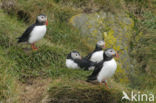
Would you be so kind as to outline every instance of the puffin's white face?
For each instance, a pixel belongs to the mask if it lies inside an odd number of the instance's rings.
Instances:
[[[101,41],[98,41],[96,45],[101,48],[105,48],[105,42],[103,40],[99,40]]]
[[[105,50],[105,53],[107,57],[112,57],[117,56],[117,54],[114,49],[109,49]]]
[[[37,16],[37,21],[40,23],[46,24],[47,25],[48,24],[47,17],[48,16],[46,16],[42,14],[42,15]]]
[[[79,53],[77,52],[71,52],[71,57],[74,59],[81,59],[81,57]]]

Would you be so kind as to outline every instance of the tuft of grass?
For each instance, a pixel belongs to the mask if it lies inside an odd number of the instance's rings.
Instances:
[[[48,103],[52,103],[53,102],[58,103],[62,102],[75,103],[97,103],[101,102],[108,103],[120,103],[121,101],[120,99],[122,95],[118,90],[114,89],[107,90],[107,89],[101,86],[101,88],[99,85],[95,85],[89,84],[83,81],[77,80],[69,80],[71,81],[64,79],[65,80],[60,79],[56,79],[51,85],[49,91],[50,94],[49,101]]]

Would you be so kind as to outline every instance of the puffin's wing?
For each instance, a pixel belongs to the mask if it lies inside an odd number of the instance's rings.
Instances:
[[[75,62],[82,68],[86,67],[88,64],[88,62],[86,60],[82,59],[75,59],[74,62]]]
[[[98,79],[97,78],[98,73],[99,73],[103,66],[103,61],[102,61],[98,63],[97,63],[94,70],[90,76],[88,76],[88,80],[86,81],[90,81]]]
[[[18,43],[23,42],[24,42],[28,41],[30,34],[34,28],[35,24],[34,24],[30,26],[29,26],[22,35],[23,36],[18,37],[19,41],[18,39]]]
[[[97,63],[92,62],[87,59],[83,58],[84,59],[77,59],[73,61],[79,64],[78,65],[82,68],[87,68],[91,66],[93,66]]]

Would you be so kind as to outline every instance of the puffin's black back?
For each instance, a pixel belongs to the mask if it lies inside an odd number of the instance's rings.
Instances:
[[[30,34],[34,28],[35,26],[35,24],[34,24],[30,26],[29,26],[22,35],[22,36],[18,38],[18,40],[19,38],[18,43],[23,42],[27,42],[30,36]]]

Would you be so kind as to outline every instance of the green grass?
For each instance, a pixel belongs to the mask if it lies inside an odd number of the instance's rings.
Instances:
[[[65,59],[67,54],[72,50],[76,50],[80,51],[83,55],[87,53],[93,46],[87,43],[86,39],[80,35],[79,31],[74,28],[68,23],[68,19],[73,15],[79,12],[79,10],[76,11],[65,6],[61,7],[61,4],[56,4],[52,2],[48,1],[44,1],[38,2],[31,1],[27,2],[23,0],[20,0],[15,7],[17,11],[9,11],[9,15],[0,10],[0,16],[1,14],[0,23],[0,28],[4,28],[0,32],[0,41],[1,45],[0,54],[1,62],[1,71],[0,78],[1,76],[0,82],[2,83],[0,86],[0,100],[6,102],[11,99],[11,101],[16,103],[20,102],[20,94],[22,90],[19,85],[22,83],[29,83],[29,80],[37,78],[51,78],[52,82],[49,87],[50,89],[48,92],[51,100],[53,97],[52,93],[56,90],[61,88],[65,91],[64,87],[68,86],[74,90],[67,95],[71,95],[74,93],[85,92],[89,90],[89,93],[94,91],[97,94],[102,95],[101,100],[104,99],[105,89],[101,89],[100,90],[99,86],[90,89],[91,84],[85,82],[86,78],[92,71],[74,70],[65,68]],[[17,44],[17,40],[16,38],[22,34],[27,26],[33,22],[37,14],[45,11],[48,16],[49,25],[48,26],[48,31],[44,39],[37,43],[39,50],[37,51],[32,51],[23,48],[30,48],[30,46],[26,44]],[[37,11],[32,11],[36,8],[40,8],[44,5],[46,7],[50,5],[54,5],[54,8],[50,9],[44,8],[41,12]],[[117,93],[114,97],[110,95],[111,91],[107,91],[109,99],[115,98],[116,101],[119,91],[115,92]],[[60,84],[54,84],[59,79],[61,79],[61,86],[53,91],[54,86],[59,86]],[[19,11],[23,13],[28,16],[27,20],[18,14]],[[80,89],[77,80],[83,82]],[[81,98],[85,99],[84,101],[88,100],[83,97],[85,96],[81,96],[76,99],[78,100]],[[84,82],[87,87],[83,89]],[[101,90],[104,92],[97,93]],[[29,23],[25,23],[28,19]],[[27,5],[31,3],[31,6]],[[58,98],[55,95],[54,98]],[[95,100],[95,98],[91,100]],[[76,97],[71,97],[74,98]]]
[[[83,7],[88,8],[92,7],[92,2],[94,7],[100,7],[104,5],[104,11],[108,11],[114,13],[119,13],[122,7],[119,8],[122,2],[118,2],[118,0],[112,0],[108,2],[107,0],[93,0],[91,3],[86,0],[41,0],[18,0],[15,4],[11,9],[3,8],[3,10],[0,10],[0,51],[0,102],[9,103],[21,103],[20,98],[22,89],[19,85],[23,84],[27,85],[31,79],[44,78],[50,78],[51,81],[46,89],[47,91],[49,103],[53,102],[58,103],[62,102],[65,103],[87,103],[85,102],[94,103],[104,102],[109,103],[120,103],[121,96],[122,90],[126,90],[130,91],[132,89],[126,85],[122,85],[111,80],[110,84],[108,84],[114,88],[108,90],[103,86],[96,85],[85,82],[87,77],[92,71],[74,70],[65,68],[65,63],[66,55],[72,50],[77,50],[83,55],[87,54],[91,50],[93,49],[94,45],[89,44],[84,36],[81,36],[80,32],[76,29],[71,26],[68,21],[74,15],[83,12]],[[153,30],[155,29],[155,18],[152,13],[148,12],[144,12],[144,22],[137,20],[136,23],[141,23],[147,30],[143,32],[147,35],[141,37],[134,35],[135,41],[131,47],[137,51],[132,51],[132,57],[137,57],[137,61],[139,61],[139,66],[136,65],[134,71],[137,72],[131,79],[133,80],[132,85],[136,87],[132,88],[139,88],[143,86],[148,87],[146,86],[153,87],[155,84],[153,78],[155,78],[155,72],[154,65],[149,65],[150,71],[148,75],[146,75],[145,68],[142,69],[143,64],[149,64],[153,63],[153,56],[152,52],[155,52],[154,47],[154,38],[151,38],[154,34]],[[49,23],[48,28],[46,35],[44,39],[37,43],[39,49],[38,51],[34,51],[23,49],[26,48],[30,48],[30,46],[26,44],[17,44],[17,37],[21,35],[27,27],[35,21],[36,16],[41,13],[47,14]],[[152,89],[147,88],[144,90],[155,92],[156,88]],[[148,76],[145,83],[144,78],[145,76]],[[140,31],[137,27],[138,33],[135,34],[139,35]],[[141,57],[145,55],[145,58]],[[149,45],[152,43],[153,45]],[[144,59],[146,60],[139,60]]]
[[[17,86],[17,73],[13,70],[16,66],[14,62],[14,61],[9,60],[5,54],[5,53],[1,47],[0,50],[0,54],[1,52],[0,59],[0,83],[1,81],[0,86],[0,98],[1,102],[5,102],[9,101],[10,98],[12,101],[12,103],[13,103],[17,102],[18,98],[18,92],[19,94],[18,90],[20,89],[19,86],[18,84]]]
[[[133,88],[146,89],[144,88],[152,90],[152,89],[150,89],[155,87],[156,81],[156,77],[154,76],[156,72],[155,67],[155,60],[156,56],[155,54],[156,50],[155,46],[156,48],[155,42],[156,38],[155,34],[156,30],[155,31],[156,25],[155,20],[156,22],[156,16],[154,12],[153,11],[155,8],[155,4],[150,4],[155,1],[153,0],[151,2],[140,0],[142,1],[128,1],[133,4],[136,9],[134,10],[133,9],[131,10],[130,8],[130,12],[135,21],[135,26],[134,28],[135,32],[133,35],[134,40],[132,41],[131,46],[131,56],[135,59],[136,59],[134,70],[135,70],[131,76],[132,77],[131,80],[132,84],[131,85]],[[136,13],[140,10],[143,10],[139,13]],[[137,77],[139,79],[133,79]],[[139,10],[138,11],[136,12],[135,10]],[[138,76],[139,74],[139,78]],[[139,6],[140,5],[142,6]],[[139,9],[140,8],[142,9]]]

